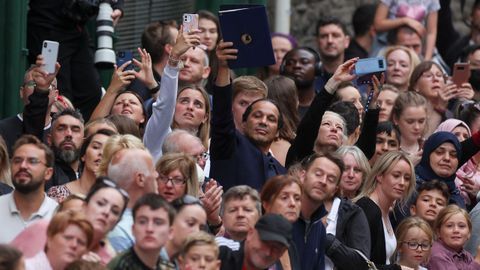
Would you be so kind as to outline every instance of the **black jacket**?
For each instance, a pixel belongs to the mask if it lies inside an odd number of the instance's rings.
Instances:
[[[17,115],[0,120],[0,134],[5,141],[10,157],[12,156],[12,149],[15,142],[18,138],[25,134],[30,134],[35,136],[45,142],[45,136],[48,132],[44,132],[46,115],[48,110],[48,93],[41,93],[35,90],[29,97],[29,102],[25,107],[24,106],[22,120]]]
[[[371,241],[370,260],[374,262],[379,269],[384,269],[399,270],[402,268],[396,264],[385,265],[386,260],[385,239],[381,211],[377,204],[367,197],[363,197],[355,203],[362,208],[367,218],[368,223],[370,231]]]
[[[367,270],[367,266],[365,261],[354,249],[361,251],[368,259],[370,256],[370,245],[371,247],[370,231],[368,228],[368,222],[364,212],[359,206],[346,199],[342,199],[338,211],[338,215],[336,227],[336,235],[327,234],[326,241],[326,254],[332,261],[338,270],[363,269]]]

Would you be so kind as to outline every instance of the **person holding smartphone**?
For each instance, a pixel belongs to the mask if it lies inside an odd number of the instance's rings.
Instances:
[[[466,82],[459,86],[455,83],[449,81],[439,65],[431,61],[426,61],[419,64],[414,70],[410,78],[409,89],[411,91],[416,91],[427,99],[427,114],[429,117],[426,131],[424,135],[428,137],[446,117],[445,114],[447,111],[450,100],[456,100],[465,101],[473,98],[474,92],[471,85]]]
[[[55,41],[60,43],[58,54],[59,63],[62,67],[57,77],[58,81],[58,86],[61,94],[72,100],[75,107],[80,109],[85,119],[88,120],[95,107],[100,100],[101,96],[101,87],[98,73],[94,67],[94,58],[90,46],[90,38],[86,28],[86,22],[97,15],[98,11],[98,6],[93,5],[86,3],[91,1],[38,0],[30,0],[27,18],[27,45],[29,52],[29,60],[32,65],[35,61],[36,55],[40,54],[44,40],[48,40]],[[113,11],[111,16],[115,25],[123,14],[123,0],[114,0],[112,4]],[[79,2],[84,3],[83,8],[80,8]]]

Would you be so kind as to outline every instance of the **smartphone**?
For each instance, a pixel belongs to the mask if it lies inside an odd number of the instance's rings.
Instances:
[[[470,77],[470,65],[467,63],[455,63],[453,72],[452,81],[459,87],[464,83],[468,82],[468,81]]]
[[[41,68],[51,74],[55,73],[55,67],[57,60],[58,55],[59,43],[55,41],[44,40],[43,43],[42,47],[42,51],[41,53],[44,58],[44,63]]]
[[[359,59],[355,65],[355,73],[358,77],[357,82],[359,84],[363,84],[372,83],[372,75],[378,75],[378,78],[382,72],[386,71],[386,62],[385,58],[381,57],[376,57],[372,58],[367,58]]]
[[[124,50],[126,51],[118,51],[117,54],[117,58],[116,63],[118,68],[119,67],[125,63],[129,61],[132,61],[129,65],[128,64],[124,70],[133,70],[134,68],[132,58],[133,60],[133,52],[128,50]]]
[[[185,13],[187,14],[183,14],[183,32],[190,32],[190,31],[198,29],[198,23],[199,19],[198,14],[191,14]]]

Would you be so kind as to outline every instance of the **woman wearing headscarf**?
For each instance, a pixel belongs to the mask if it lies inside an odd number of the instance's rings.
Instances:
[[[462,147],[456,136],[449,132],[441,131],[433,134],[428,138],[424,145],[422,157],[420,163],[415,167],[416,179],[416,185],[417,187],[421,186],[423,182],[436,179],[443,182],[448,186],[450,194],[450,202],[458,205],[463,208],[465,208],[465,203],[455,183],[456,172],[460,165],[460,160],[462,152]]]
[[[477,164],[480,164],[480,155],[478,152],[456,171],[456,176],[455,183],[461,194],[467,207],[469,208],[475,204],[477,200],[477,194],[479,194],[480,188],[480,169]],[[448,119],[440,124],[434,132],[443,131],[450,132],[456,136],[460,143],[472,137],[470,127],[463,121],[456,119]]]

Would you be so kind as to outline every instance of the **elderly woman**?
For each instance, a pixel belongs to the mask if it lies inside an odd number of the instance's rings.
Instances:
[[[345,170],[343,171],[339,186],[339,193],[342,198],[352,199],[357,196],[360,191],[367,176],[370,172],[371,168],[369,163],[367,159],[363,153],[358,147],[354,146],[341,146],[336,152],[343,157],[343,161],[345,165]]]

